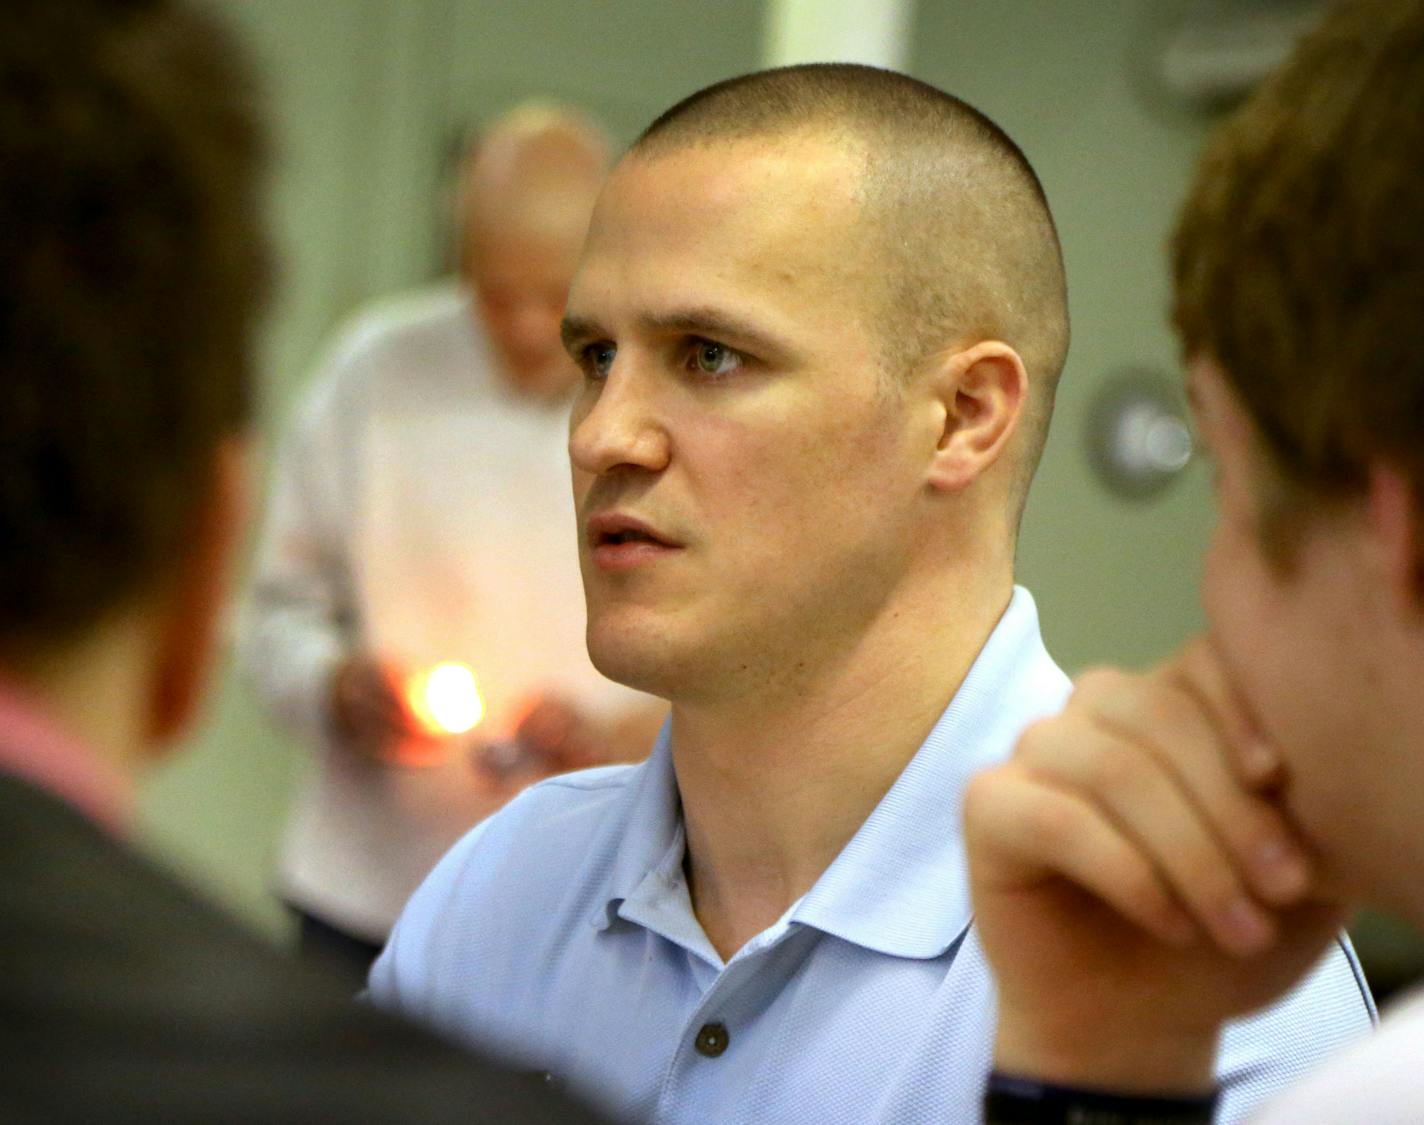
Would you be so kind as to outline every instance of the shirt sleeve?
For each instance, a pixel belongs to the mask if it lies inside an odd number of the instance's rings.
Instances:
[[[471,876],[487,866],[479,862],[481,843],[495,818],[491,817],[474,826],[439,862],[408,901],[382,951],[372,967],[364,997],[376,1006],[460,1039],[464,1014],[450,1000],[450,990],[440,987],[449,974],[462,972],[461,951],[469,934],[479,931],[479,912],[470,905],[481,900],[478,887],[470,885]]]
[[[359,444],[352,400],[362,361],[360,352],[348,348],[338,351],[321,370],[279,448],[270,486],[265,525],[259,543],[252,580],[238,618],[237,656],[241,673],[271,713],[286,727],[313,744],[323,738],[328,722],[328,686],[335,667],[348,650],[359,625],[349,550],[355,515],[355,450]]]

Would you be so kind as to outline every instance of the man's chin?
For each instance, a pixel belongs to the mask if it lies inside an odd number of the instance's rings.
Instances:
[[[634,689],[652,694],[660,694],[655,683],[659,678],[655,673],[656,662],[648,659],[638,651],[630,651],[627,646],[616,646],[596,647],[590,643],[590,657],[595,668],[608,679]]]
[[[675,654],[667,643],[667,637],[651,635],[646,630],[628,626],[616,628],[606,623],[597,626],[591,625],[588,632],[588,651],[594,667],[607,678],[634,689],[669,699],[672,682],[677,679]]]

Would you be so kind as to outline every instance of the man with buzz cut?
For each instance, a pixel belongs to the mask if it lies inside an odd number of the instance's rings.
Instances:
[[[372,996],[524,1066],[551,1071],[620,1114],[658,1122],[942,1122],[974,1119],[993,1040],[995,995],[970,917],[959,810],[969,776],[1003,759],[1026,724],[1063,706],[1070,684],[1043,649],[1032,597],[1012,582],[1017,528],[1068,345],[1065,286],[1057,236],[1039,183],[1020,150],[980,112],[918,80],[872,68],[828,63],[752,74],[696,93],[653,122],[615,169],[598,202],[564,320],[565,344],[585,373],[569,433],[591,657],[606,675],[671,701],[671,719],[647,763],[580,773],[537,785],[459,843],[415,895],[371,977]],[[1230,1119],[1371,1024],[1371,1006],[1344,943],[1333,945],[1304,986],[1271,1011],[1232,1028],[1216,1061]]]

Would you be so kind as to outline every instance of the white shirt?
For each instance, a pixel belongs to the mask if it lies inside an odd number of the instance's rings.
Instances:
[[[1042,646],[1033,599],[1020,588],[959,691],[913,759],[836,859],[801,900],[724,964],[693,913],[683,869],[685,835],[666,731],[647,763],[570,774],[535,785],[457,844],[413,897],[371,974],[370,993],[377,1003],[423,1020],[524,1068],[553,1072],[621,1118],[665,1125],[804,1125],[809,1122],[910,1125],[976,1122],[994,1034],[995,1000],[992,978],[973,927],[960,815],[964,786],[975,772],[1005,759],[1025,725],[1062,707],[1072,687]],[[1225,1121],[1234,1121],[1305,1073],[1314,1062],[1372,1027],[1373,1012],[1347,945],[1341,943],[1291,995],[1261,1014],[1228,1026],[1217,1062]]]
[[[1417,992],[1388,1011],[1376,1035],[1348,1048],[1273,1102],[1254,1121],[1259,1125],[1415,1125],[1424,1119],[1424,992]]]
[[[246,675],[268,707],[313,746],[316,760],[295,804],[281,863],[282,892],[305,910],[372,941],[383,941],[407,897],[447,847],[500,802],[478,783],[463,746],[429,769],[367,762],[334,742],[325,711],[334,666],[353,645],[416,671],[447,659],[468,663],[478,678],[488,711],[478,731],[493,737],[512,729],[521,703],[535,691],[554,690],[597,715],[641,697],[597,674],[588,659],[567,450],[567,403],[547,405],[507,391],[467,294],[448,286],[376,307],[353,321],[322,364],[278,458],[256,576],[241,624],[240,659]]]

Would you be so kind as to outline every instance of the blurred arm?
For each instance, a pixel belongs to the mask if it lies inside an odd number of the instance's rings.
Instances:
[[[311,742],[320,742],[329,728],[332,691],[337,670],[352,646],[357,629],[357,605],[347,549],[354,513],[352,472],[353,442],[340,440],[355,429],[341,413],[341,382],[350,377],[349,358],[338,357],[319,378],[280,447],[269,491],[268,507],[251,585],[239,619],[238,659],[242,673],[269,710],[286,727]]]

